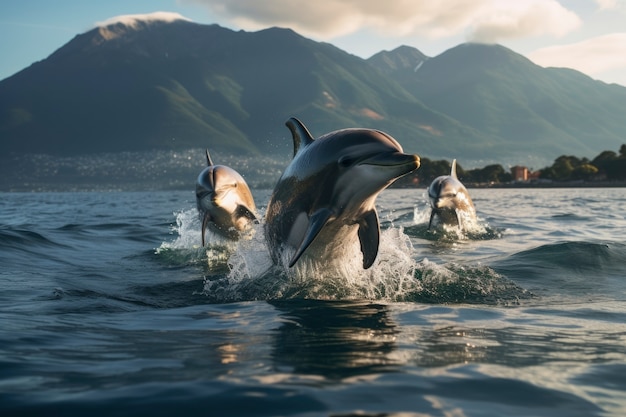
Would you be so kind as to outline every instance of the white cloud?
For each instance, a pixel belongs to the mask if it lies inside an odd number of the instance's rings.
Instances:
[[[613,9],[618,7],[618,1],[616,0],[595,0],[601,10],[606,10]]]
[[[544,66],[573,68],[592,76],[596,76],[604,72],[619,69],[626,71],[626,32],[622,33],[615,33],[592,38],[581,42],[565,45],[553,46],[539,49],[534,51],[527,55],[530,59],[539,65]]]
[[[576,14],[560,5],[557,0],[518,0],[514,2],[507,0],[449,0],[444,2],[428,0],[249,0],[178,0],[183,3],[201,5],[209,8],[212,13],[243,29],[256,30],[270,26],[289,27],[304,35],[328,40],[366,29],[372,30],[384,36],[403,36],[417,34],[433,38],[448,37],[465,33],[470,40],[496,42],[502,39],[512,39],[528,36],[549,35],[560,36],[574,29],[581,23]]]
[[[514,39],[532,36],[550,35],[560,37],[569,33],[581,25],[582,21],[575,13],[566,9],[556,1],[544,0],[532,1],[508,2],[495,2],[473,21],[469,38],[474,41],[485,42],[496,42],[506,39]]]
[[[177,13],[171,12],[152,12],[154,13],[144,14],[124,15],[113,17],[101,22],[97,22],[95,25],[99,27],[103,27],[118,23],[122,23],[128,26],[134,26],[139,21],[164,21],[169,22],[179,20],[190,20]]]

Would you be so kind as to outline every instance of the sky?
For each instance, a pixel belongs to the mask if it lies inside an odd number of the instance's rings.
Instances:
[[[78,34],[83,33],[116,16],[153,13],[159,11],[177,13],[197,23],[216,24],[235,30],[255,31],[274,26],[287,27],[311,39],[330,43],[352,54],[365,58],[383,50],[392,50],[401,45],[413,46],[432,58],[463,42],[497,43],[525,56],[540,66],[573,68],[601,81],[626,85],[626,0],[314,0],[110,0],[100,1],[78,0],[3,0],[0,4],[0,81],[38,61],[43,60]]]

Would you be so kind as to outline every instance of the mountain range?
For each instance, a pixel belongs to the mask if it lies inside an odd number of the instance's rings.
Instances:
[[[432,58],[406,45],[362,59],[332,45],[310,40],[288,29],[272,28],[255,32],[235,31],[215,25],[197,24],[183,19],[172,21],[141,20],[112,23],[80,34],[49,56],[0,82],[0,153],[39,153],[63,156],[109,152],[205,148],[232,154],[288,156],[292,151],[291,138],[283,123],[292,115],[301,119],[315,136],[344,127],[371,127],[390,133],[409,151],[431,158],[459,158],[471,167],[470,161],[526,162],[530,159],[551,160],[562,154],[592,156],[604,150],[617,150],[626,140],[626,87],[597,81],[571,69],[543,68],[500,45],[462,44]]]

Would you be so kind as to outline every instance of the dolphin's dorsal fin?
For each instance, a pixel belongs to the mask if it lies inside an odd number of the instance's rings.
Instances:
[[[214,165],[211,159],[208,149],[206,149],[206,157],[208,166],[212,166]]]
[[[380,232],[378,216],[376,210],[374,209],[366,213],[365,214],[359,223],[358,235],[363,256],[363,268],[366,269],[370,268],[376,259],[378,253],[380,237]]]
[[[456,171],[456,159],[453,159],[451,169],[451,174],[450,174],[452,178],[457,179],[458,179]]]
[[[294,117],[292,117],[286,122],[286,126],[288,127],[292,134],[294,145],[294,157],[302,146],[306,146],[314,141],[314,139],[308,129],[304,125],[301,121]]]

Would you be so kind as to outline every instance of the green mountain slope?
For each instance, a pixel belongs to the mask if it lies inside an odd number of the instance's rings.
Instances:
[[[207,146],[233,152],[258,153],[290,153],[292,145],[283,121],[294,115],[302,118],[315,134],[352,126],[368,126],[387,130],[414,151],[443,149],[458,135],[478,137],[478,133],[423,105],[391,78],[386,77],[359,58],[346,53],[331,45],[311,41],[289,30],[275,28],[253,33],[236,32],[213,25],[200,25],[184,21],[171,23],[153,22],[131,27],[120,24],[99,28],[78,36],[51,56],[0,83],[0,131],[3,137],[0,147],[4,151],[34,151],[63,154],[105,151],[202,147]],[[442,136],[446,141],[442,144],[432,145]]]
[[[451,49],[440,55],[428,60],[410,77],[406,77],[399,71],[398,81],[412,94],[430,107],[497,139],[493,146],[500,149],[506,147],[511,153],[534,152],[555,155],[563,154],[590,155],[602,149],[615,149],[626,140],[626,121],[620,115],[626,114],[626,88],[595,81],[574,70],[539,67],[520,55],[498,45],[464,44]]]
[[[605,149],[617,149],[626,139],[626,88],[594,81],[573,70],[540,68],[516,53],[500,46],[462,45],[430,59],[410,46],[382,53],[365,60],[345,52],[329,44],[312,41],[288,29],[273,28],[256,32],[233,31],[216,25],[202,25],[180,20],[172,22],[142,20],[130,25],[119,23],[93,29],[76,37],[47,58],[0,82],[0,152],[32,152],[62,155],[161,149],[177,150],[206,147],[231,154],[289,156],[292,150],[290,135],[283,122],[293,115],[302,119],[316,136],[335,129],[359,126],[385,130],[401,142],[405,150],[432,158],[524,162],[528,155],[538,155],[550,161],[560,154],[593,155]]]

